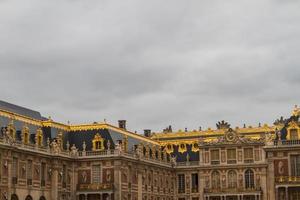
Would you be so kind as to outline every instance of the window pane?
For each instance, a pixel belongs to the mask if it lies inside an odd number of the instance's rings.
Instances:
[[[253,159],[253,148],[245,148],[244,151],[244,159]]]
[[[92,182],[95,183],[100,183],[100,178],[101,172],[100,165],[93,165],[92,168]]]
[[[178,177],[178,193],[184,193],[185,191],[185,175],[183,174],[179,174]]]

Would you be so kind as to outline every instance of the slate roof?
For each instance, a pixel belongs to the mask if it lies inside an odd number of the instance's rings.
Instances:
[[[16,105],[0,100],[0,108],[1,110],[5,110],[11,112],[28,117],[35,119],[41,120],[45,120],[44,119],[39,112],[26,108]]]

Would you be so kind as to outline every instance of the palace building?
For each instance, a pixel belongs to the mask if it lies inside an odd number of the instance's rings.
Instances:
[[[272,125],[262,124],[255,126],[232,127],[228,122],[221,121],[216,124],[216,128],[209,128],[205,130],[182,130],[174,131],[170,125],[161,132],[153,132],[146,130],[141,134],[126,130],[126,120],[119,120],[117,126],[103,122],[96,122],[89,124],[63,124],[42,116],[39,112],[1,101],[0,102],[0,200],[7,200],[300,200],[300,109],[295,107],[290,116],[280,117]]]

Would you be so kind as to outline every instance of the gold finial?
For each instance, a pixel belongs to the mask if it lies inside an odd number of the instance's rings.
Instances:
[[[295,104],[292,114],[292,116],[299,116],[300,110],[300,109],[297,104],[296,106]]]

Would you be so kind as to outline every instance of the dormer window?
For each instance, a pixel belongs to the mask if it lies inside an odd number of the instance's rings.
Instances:
[[[43,133],[41,128],[38,128],[36,134],[35,138],[36,140],[36,145],[40,147],[43,145]]]
[[[93,146],[93,150],[104,150],[104,140],[100,135],[98,132],[94,137],[93,142],[92,140]]]
[[[24,144],[28,144],[29,142],[29,130],[28,126],[24,126],[22,130],[22,136],[23,142]]]
[[[298,140],[298,130],[296,129],[290,129],[290,140]]]

